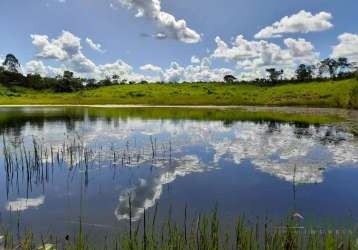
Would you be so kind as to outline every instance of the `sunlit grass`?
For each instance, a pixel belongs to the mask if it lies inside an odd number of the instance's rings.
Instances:
[[[331,107],[352,108],[357,108],[357,95],[358,81],[353,79],[348,80],[279,85],[274,87],[260,87],[249,85],[231,85],[218,83],[214,84],[197,83],[193,84],[151,84],[123,85],[103,87],[97,89],[81,91],[74,93],[56,93],[41,91],[42,92],[20,88],[10,88],[0,87],[0,104],[114,104],[138,104],[161,105],[261,105]]]

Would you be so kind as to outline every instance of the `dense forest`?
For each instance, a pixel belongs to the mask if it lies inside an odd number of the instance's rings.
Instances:
[[[59,75],[55,77],[43,77],[39,74],[31,74],[23,75],[21,72],[21,66],[19,60],[12,54],[8,54],[0,69],[0,83],[6,87],[19,86],[39,90],[47,90],[57,92],[74,92],[83,89],[89,89],[104,86],[123,84],[146,84],[149,82],[143,81],[138,83],[121,80],[121,76],[117,75],[109,76],[101,80],[91,79],[87,79],[75,77],[73,72],[69,71],[64,71],[63,75]],[[294,83],[298,83],[314,81],[340,80],[345,79],[358,78],[358,67],[357,63],[351,62],[346,58],[340,58],[336,59],[328,58],[315,65],[307,65],[303,64],[299,65],[295,72],[295,76],[290,79],[284,77],[285,73],[283,69],[269,68],[266,69],[267,77],[253,80],[254,81],[241,81],[232,75],[225,75],[223,82],[231,84],[250,84],[258,86],[273,86],[281,84]]]

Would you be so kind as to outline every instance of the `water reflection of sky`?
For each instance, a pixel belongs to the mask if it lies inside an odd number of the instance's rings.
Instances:
[[[61,147],[64,141],[76,136],[85,147],[132,151],[141,153],[141,160],[131,164],[131,168],[114,168],[105,159],[89,170],[88,185],[81,194],[81,187],[83,183],[83,170],[55,169],[46,185],[33,186],[29,195],[24,181],[20,181],[20,187],[11,187],[9,198],[2,194],[0,201],[2,211],[17,210],[29,215],[24,219],[30,224],[38,218],[45,217],[65,228],[64,222],[73,222],[81,212],[79,201],[83,194],[82,211],[88,222],[97,225],[116,225],[112,218],[117,218],[117,223],[129,217],[128,194],[133,200],[133,218],[138,219],[142,216],[144,208],[151,209],[158,202],[167,207],[174,204],[179,210],[186,202],[197,211],[206,210],[217,202],[226,213],[222,216],[236,215],[243,212],[271,213],[275,215],[283,215],[294,205],[309,213],[336,215],[356,210],[358,206],[358,198],[354,191],[358,186],[350,182],[353,176],[358,177],[358,172],[354,170],[358,165],[358,141],[354,136],[332,126],[308,126],[298,127],[293,125],[270,123],[239,122],[228,125],[218,121],[211,122],[126,119],[128,120],[114,119],[87,119],[72,122],[70,127],[61,121],[46,122],[40,128],[27,123],[18,135],[29,143],[34,135],[46,146]],[[292,184],[294,180],[302,192],[292,204]],[[155,141],[159,157],[153,162],[150,137]],[[5,194],[4,173],[1,169],[1,193]],[[160,155],[168,155],[169,142],[172,150],[170,160]],[[336,200],[340,202],[340,206],[330,204]],[[7,138],[11,139],[12,133],[7,133]],[[165,191],[168,186],[172,187],[171,191]]]
[[[304,128],[299,128],[289,125],[282,125],[256,124],[248,122],[234,123],[231,127],[224,126],[222,122],[204,122],[184,121],[180,122],[162,121],[147,121],[135,120],[106,122],[98,121],[86,123],[76,122],[72,133],[80,138],[85,145],[105,145],[122,146],[129,142],[135,147],[139,144],[149,144],[150,135],[157,140],[158,144],[171,141],[174,150],[185,152],[186,148],[196,146],[204,146],[206,150],[211,152],[212,158],[207,164],[218,167],[220,159],[230,159],[237,164],[244,160],[249,160],[260,170],[271,174],[288,181],[292,181],[293,169],[296,165],[296,183],[317,183],[323,181],[322,169],[328,167],[337,167],[358,163],[358,143],[352,135],[328,126],[318,127],[311,126]],[[35,130],[28,125],[23,131],[23,136],[30,136],[35,135],[41,138],[46,138],[45,142],[52,145],[57,141],[62,144],[64,134],[69,135],[65,126],[50,124],[39,130]],[[200,151],[196,157],[201,159]]]

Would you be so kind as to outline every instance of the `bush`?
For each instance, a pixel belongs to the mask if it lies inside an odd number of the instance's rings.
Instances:
[[[133,97],[144,97],[145,95],[145,94],[141,92],[131,91],[127,93],[128,96]]]
[[[357,109],[358,107],[358,83],[352,90],[350,96],[350,107],[353,108]]]

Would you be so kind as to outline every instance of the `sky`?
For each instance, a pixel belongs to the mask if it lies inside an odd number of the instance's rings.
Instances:
[[[54,76],[69,70],[82,77],[101,79],[115,74],[130,81],[219,81],[227,74],[232,74],[241,79],[253,79],[266,76],[266,69],[272,67],[284,70],[287,77],[293,76],[295,68],[301,63],[314,64],[327,57],[345,57],[358,62],[358,28],[356,14],[358,7],[358,0],[302,0],[298,1],[286,0],[105,0],[0,0],[0,24],[1,28],[0,47],[0,63],[8,53],[13,53],[21,61],[23,74],[38,73],[44,76]]]

